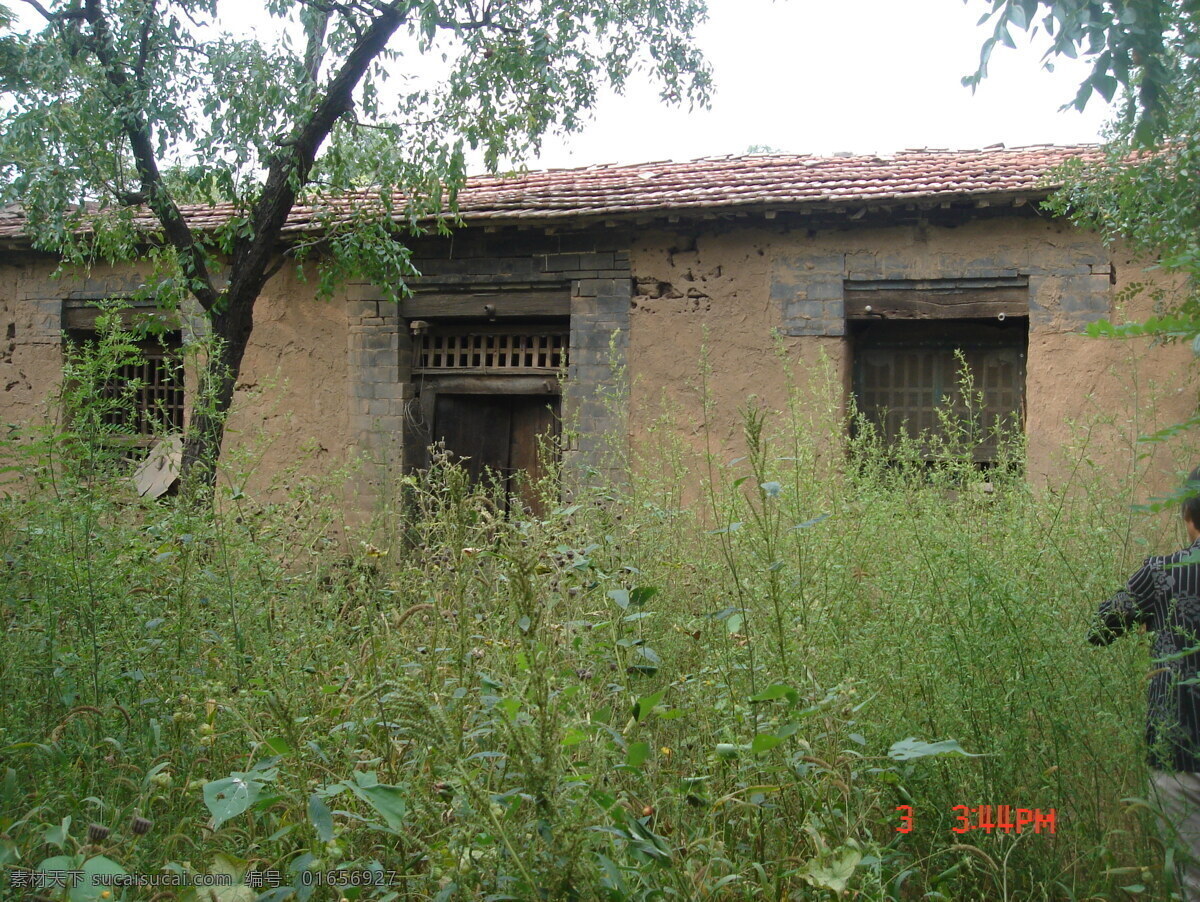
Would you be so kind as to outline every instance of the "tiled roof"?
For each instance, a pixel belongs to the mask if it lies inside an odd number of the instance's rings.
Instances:
[[[957,151],[920,149],[883,156],[865,155],[808,156],[760,155],[528,172],[510,176],[473,176],[459,195],[459,213],[466,222],[508,222],[631,217],[744,210],[789,210],[826,209],[995,198],[1038,197],[1053,188],[1047,178],[1054,168],[1072,157],[1095,157],[1097,147],[1083,146],[1043,146]],[[296,206],[285,230],[298,233],[318,227],[323,211],[353,209],[356,197],[346,196],[324,207]],[[195,228],[212,228],[234,213],[229,205],[184,207],[184,213]],[[0,211],[0,237],[17,237],[21,234],[22,218],[9,209]]]

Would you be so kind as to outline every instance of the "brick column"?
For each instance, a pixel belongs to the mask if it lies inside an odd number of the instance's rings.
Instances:
[[[624,367],[627,355],[633,280],[627,274],[620,278],[582,278],[573,283],[570,330],[570,359],[565,401],[565,416],[568,427],[575,433],[574,445],[567,451],[565,463],[582,477],[591,469],[608,478],[620,478],[619,463],[605,455],[607,443],[614,440],[622,448],[625,441],[628,388],[618,371]]]
[[[841,336],[845,334],[844,294],[845,258],[841,253],[821,256],[788,256],[776,258],[772,267],[770,289],[771,302],[780,305],[783,333],[790,336]]]
[[[396,304],[383,300],[352,300],[347,301],[348,330],[349,414],[350,438],[354,449],[363,460],[364,467],[358,488],[362,509],[366,510],[387,491],[389,482],[401,474],[405,462],[402,435],[405,404],[413,398],[412,384],[409,380],[411,348]]]

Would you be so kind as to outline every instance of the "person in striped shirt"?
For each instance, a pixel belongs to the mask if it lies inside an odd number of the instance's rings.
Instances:
[[[1164,836],[1178,847],[1176,875],[1184,902],[1200,902],[1200,493],[1200,467],[1190,473],[1186,487],[1192,494],[1183,502],[1182,517],[1190,545],[1172,554],[1148,557],[1123,589],[1101,605],[1087,637],[1095,645],[1104,645],[1140,624],[1154,634],[1151,654],[1153,667],[1149,681],[1146,735],[1149,753],[1151,796],[1160,811]]]

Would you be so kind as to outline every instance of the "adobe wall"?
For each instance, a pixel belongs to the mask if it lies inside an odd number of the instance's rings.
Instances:
[[[242,452],[240,464],[250,473],[248,490],[276,496],[290,481],[289,470],[302,477],[323,475],[349,461],[352,443],[349,431],[350,402],[347,351],[350,339],[345,302],[339,298],[317,300],[315,273],[304,280],[287,267],[270,281],[255,307],[254,330],[243,362],[232,413],[228,422],[225,449],[227,469],[234,464],[228,455]]]
[[[26,424],[46,421],[47,402],[59,380],[62,362],[61,299],[52,289],[49,276],[54,267],[47,257],[1,254],[0,259],[0,362],[0,417],[4,424]]]
[[[1134,436],[1192,415],[1197,403],[1195,384],[1186,377],[1193,359],[1189,347],[1149,347],[1148,342],[1091,339],[1080,331],[1098,318],[1139,319],[1153,311],[1148,291],[1119,303],[1130,283],[1155,278],[1121,249],[1110,251],[1095,236],[1054,220],[1008,215],[952,226],[914,225],[811,229],[785,225],[662,231],[636,239],[630,252],[636,286],[631,317],[630,363],[633,391],[630,431],[636,443],[652,441],[656,422],[666,409],[683,428],[685,447],[702,455],[708,441],[724,460],[744,453],[740,410],[753,395],[772,408],[783,408],[789,395],[785,370],[771,354],[774,343],[794,365],[799,395],[827,409],[832,393],[844,398],[849,382],[849,343],[845,336],[844,285],[849,281],[955,278],[1028,278],[1031,328],[1026,378],[1028,471],[1036,485],[1054,484],[1084,457],[1126,471],[1146,446],[1134,446]],[[1154,489],[1169,484],[1183,463],[1170,448],[1150,448],[1158,456]],[[710,416],[704,417],[700,374],[702,353],[707,355]]]
[[[315,281],[302,282],[289,272],[272,278],[255,310],[255,328],[244,362],[227,431],[226,463],[249,476],[244,486],[253,493],[263,491],[290,466],[312,475],[346,462],[348,447],[347,319],[344,303],[315,301]],[[0,422],[17,424],[24,429],[45,423],[56,415],[54,400],[62,375],[64,302],[127,296],[140,285],[138,269],[97,267],[89,274],[69,274],[54,279],[55,262],[43,255],[0,253],[0,384]],[[205,326],[200,316],[185,317],[185,343]],[[189,404],[196,384],[194,367],[186,373]]]
[[[1147,292],[1122,298],[1130,284],[1147,278],[1140,262],[1063,223],[1011,213],[956,225],[855,223],[822,227],[757,218],[722,224],[601,228],[592,233],[466,230],[449,242],[429,240],[415,255],[427,281],[447,291],[558,286],[569,296],[571,359],[566,410],[580,430],[568,458],[594,466],[605,464],[606,433],[641,453],[678,441],[696,469],[709,446],[723,461],[743,454],[742,413],[750,399],[776,410],[793,403],[798,428],[817,432],[827,453],[840,454],[845,427],[838,423],[849,385],[850,349],[845,333],[844,296],[846,283],[939,278],[1021,277],[1029,286],[1030,330],[1026,385],[1029,473],[1036,484],[1053,484],[1083,460],[1108,464],[1121,473],[1144,448],[1132,442],[1137,435],[1188,417],[1197,407],[1190,349],[1089,339],[1079,331],[1098,317],[1144,319],[1154,304]],[[315,301],[315,282],[286,271],[271,280],[260,301],[228,431],[226,463],[253,470],[246,488],[259,493],[289,473],[324,473],[361,454],[374,463],[344,490],[359,506],[413,458],[406,422],[414,398],[408,325],[374,285],[351,285],[336,301]],[[0,255],[0,419],[8,423],[44,422],[60,373],[63,299],[120,296],[139,278],[133,270],[95,271],[87,278],[50,279],[54,266],[47,257]],[[1190,463],[1155,447],[1158,469],[1169,473]],[[708,413],[700,374],[702,357],[707,373]],[[1170,483],[1156,476],[1146,490]]]

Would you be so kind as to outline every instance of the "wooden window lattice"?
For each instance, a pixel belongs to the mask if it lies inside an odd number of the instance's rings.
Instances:
[[[425,334],[421,337],[416,370],[423,372],[470,371],[483,372],[552,372],[560,370],[566,365],[568,338],[566,333],[498,333]]]
[[[141,347],[143,359],[138,363],[120,367],[119,379],[137,385],[134,401],[133,428],[140,435],[153,435],[165,430],[169,432],[182,432],[184,427],[184,391],[180,361],[180,342],[177,338],[165,345],[152,342],[144,343]]]
[[[103,387],[106,397],[124,397],[133,384],[131,403],[126,407],[105,413],[102,419],[105,424],[123,428],[136,435],[147,438],[166,433],[181,433],[184,428],[185,392],[180,364],[181,344],[178,336],[164,336],[163,343],[152,341],[138,343],[142,360],[119,367],[114,379]]]
[[[940,433],[942,424],[940,412],[947,411],[961,422],[969,411],[959,385],[961,364],[952,347],[892,348],[860,349],[855,355],[855,392],[860,410],[869,420],[873,421],[888,441],[897,441],[903,436],[915,437],[922,433]],[[975,427],[979,430],[974,456],[981,461],[994,460],[998,449],[997,423],[1005,430],[1021,428],[1025,399],[1025,363],[1023,350],[1011,347],[965,347],[960,350],[974,382],[974,391],[982,397],[982,407],[974,410]]]

